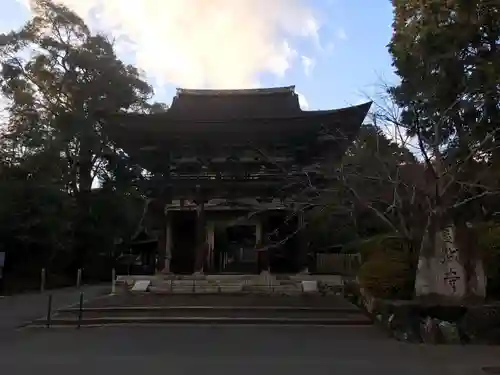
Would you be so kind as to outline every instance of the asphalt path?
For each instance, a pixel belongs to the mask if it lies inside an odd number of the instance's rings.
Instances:
[[[495,347],[451,346],[430,346],[407,344],[390,339],[375,327],[221,326],[176,326],[167,326],[86,328],[79,330],[75,328],[28,330],[19,331],[8,343],[0,344],[0,373],[11,374],[32,374],[36,372],[59,374],[157,374],[179,375],[200,374],[240,374],[339,375],[375,374],[392,375],[434,375],[461,374],[465,375],[486,374],[481,369],[486,366],[500,366],[500,349]]]
[[[84,286],[80,289],[74,288],[67,288],[54,290],[43,293],[22,294],[0,298],[0,341],[5,332],[13,329],[27,322],[41,317],[47,315],[48,300],[48,296],[53,295],[52,299],[53,309],[56,309],[75,304],[79,302],[80,294],[83,291],[85,299],[93,299],[99,296],[110,293],[110,285],[93,285],[91,286]]]
[[[97,328],[22,329],[16,328],[31,320],[39,318],[46,314],[48,293],[7,297],[0,299],[0,374],[30,374],[49,371],[54,374],[127,374],[142,375],[159,373],[171,375],[210,374],[258,374],[355,375],[359,374],[408,375],[462,375],[486,374],[482,367],[500,366],[500,348],[479,346],[430,346],[401,343],[389,338],[377,327],[335,326],[239,326],[194,325],[105,327]],[[85,299],[98,298],[109,293],[109,285],[84,287],[80,290],[73,288],[52,291],[54,309],[78,303],[80,292],[84,292]]]

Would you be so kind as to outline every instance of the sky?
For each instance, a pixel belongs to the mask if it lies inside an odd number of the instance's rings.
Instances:
[[[97,32],[103,32],[116,39],[119,58],[129,63],[133,63],[146,73],[148,81],[155,87],[155,100],[170,103],[177,87],[227,89],[284,86],[295,85],[303,108],[311,110],[335,108],[358,104],[376,95],[381,82],[394,82],[395,78],[386,46],[391,38],[392,8],[389,0],[56,0],[79,14]],[[27,0],[1,0],[0,33],[21,27],[31,16]]]

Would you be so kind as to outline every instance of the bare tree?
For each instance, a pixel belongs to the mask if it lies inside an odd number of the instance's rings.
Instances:
[[[485,297],[486,291],[486,279],[480,254],[472,229],[475,223],[483,220],[486,212],[484,200],[500,192],[492,163],[488,159],[488,150],[484,149],[497,135],[497,129],[493,130],[480,139],[475,139],[473,134],[457,136],[444,146],[441,141],[439,121],[434,124],[433,138],[428,137],[417,115],[412,136],[401,120],[401,110],[392,98],[388,86],[383,86],[385,95],[374,101],[374,109],[371,115],[375,125],[391,136],[393,140],[414,153],[416,157],[399,164],[395,170],[381,168],[385,175],[375,177],[393,185],[393,202],[388,210],[382,212],[369,200],[367,204],[381,220],[387,223],[393,230],[418,248],[419,258],[415,289],[416,295],[421,297],[453,299]],[[365,200],[366,189],[356,188],[348,179],[343,179],[355,197],[361,201]],[[377,152],[373,157],[381,165],[387,165]],[[449,111],[456,110],[450,106]]]

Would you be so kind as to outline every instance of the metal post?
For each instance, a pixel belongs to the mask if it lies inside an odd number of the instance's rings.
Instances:
[[[41,273],[41,280],[40,289],[41,293],[44,293],[46,285],[46,269],[44,268],[42,268]]]
[[[77,329],[80,329],[81,327],[82,318],[83,312],[83,300],[84,294],[82,291],[80,294],[79,304],[79,308],[78,323]]]
[[[81,287],[82,275],[82,270],[80,267],[77,271],[77,275],[76,286],[78,289]]]
[[[52,305],[52,295],[51,293],[48,297],[47,315],[46,318],[46,328],[50,328],[51,321]]]
[[[112,270],[112,282],[111,293],[112,295],[116,294],[116,271],[114,267]]]

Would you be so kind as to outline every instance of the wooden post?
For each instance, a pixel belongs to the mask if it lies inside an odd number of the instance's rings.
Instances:
[[[208,245],[206,237],[204,203],[201,199],[197,205],[196,237],[196,249],[194,271],[196,273],[203,273],[204,266],[205,262],[208,252]]]
[[[167,205],[172,205],[173,194],[171,176],[171,155],[169,152],[168,159],[168,172],[165,174],[167,186],[165,192],[164,191],[165,197],[163,208],[163,218],[164,244],[163,255],[164,259],[162,271],[160,271],[164,274],[171,274],[172,244],[172,227],[171,229],[172,213],[168,212]]]
[[[270,272],[269,250],[265,249],[263,244],[262,225],[260,221],[256,224],[256,241],[255,246],[257,253],[257,263],[258,273],[266,273]]]
[[[171,273],[171,268],[170,268],[172,256],[172,223],[171,225],[172,218],[172,214],[167,211],[165,213],[165,245],[164,264],[163,268],[162,273],[167,274]]]
[[[77,329],[80,329],[81,327],[83,312],[83,304],[84,296],[83,292],[80,293],[79,304],[79,309],[78,318]]]
[[[256,225],[256,235],[255,233],[256,241],[256,247],[257,247],[261,246],[262,242],[262,224],[260,220],[259,220]]]
[[[46,328],[50,328],[52,311],[52,295],[51,293],[48,297],[47,313],[46,320]]]
[[[44,293],[46,286],[46,269],[44,268],[42,268],[41,273],[41,280],[40,289],[41,293]]]
[[[268,249],[264,249],[260,248],[262,249],[258,249],[258,257],[259,271],[261,274],[264,273],[269,273],[270,271],[269,253]]]
[[[80,267],[77,271],[77,275],[76,286],[79,290],[81,286],[82,276],[82,270]]]
[[[116,294],[116,271],[114,267],[112,270],[112,281],[111,290],[111,294],[114,295]]]
[[[309,273],[308,264],[308,245],[305,230],[305,217],[304,210],[300,209],[297,214],[297,240],[298,238],[297,244],[298,248],[297,249],[297,266],[299,273]]]
[[[207,234],[206,232],[208,248],[207,265],[209,272],[214,270],[216,266],[215,265],[214,257],[215,237],[215,225],[212,221],[207,224]]]
[[[255,249],[257,253],[256,259],[257,263],[257,269],[258,273],[262,272],[266,266],[266,264],[265,255],[261,254],[262,250],[261,249],[263,245],[262,226],[262,224],[259,220],[255,227]]]

